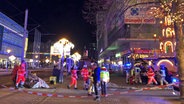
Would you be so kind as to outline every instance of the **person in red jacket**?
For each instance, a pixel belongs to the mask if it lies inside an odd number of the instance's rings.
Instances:
[[[155,75],[155,74],[152,68],[150,67],[147,72],[148,80],[148,84],[147,82],[148,85],[152,83],[153,82],[156,84],[158,84],[154,77]]]
[[[25,63],[20,63],[22,64],[18,67],[17,74],[16,87],[17,88],[19,88],[19,83],[21,86],[20,87],[22,88],[24,84],[25,80],[25,76],[26,72],[25,67]]]
[[[89,72],[87,66],[88,65],[84,65],[81,71],[81,74],[83,78],[83,89],[88,90],[89,85],[88,81],[89,83]]]
[[[15,64],[11,74],[12,76],[12,80],[15,87],[16,85],[17,72],[19,67],[17,64]]]
[[[70,83],[67,87],[68,89],[74,85],[74,89],[77,89],[77,77],[78,79],[77,72],[77,67],[72,67],[71,70],[71,82]]]

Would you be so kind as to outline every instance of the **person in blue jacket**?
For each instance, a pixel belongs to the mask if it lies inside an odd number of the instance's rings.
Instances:
[[[99,101],[100,99],[99,92],[98,91],[98,87],[100,84],[100,70],[101,70],[97,63],[95,62],[93,63],[92,64],[92,68],[94,72],[92,76],[93,76],[93,82],[94,80],[93,84],[94,83],[95,94],[96,96],[94,100]]]

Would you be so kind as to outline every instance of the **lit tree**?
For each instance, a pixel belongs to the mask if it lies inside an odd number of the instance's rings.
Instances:
[[[160,5],[153,7],[150,8],[151,12],[150,13],[156,17],[159,18],[169,17],[171,18],[167,21],[170,22],[172,25],[173,23],[175,33],[176,35],[176,56],[178,63],[178,67],[180,82],[180,96],[183,100],[184,98],[184,43],[183,38],[184,40],[183,32],[183,28],[184,12],[184,1],[182,0],[159,0],[160,4]]]
[[[183,38],[184,40],[183,31],[183,20],[184,16],[183,18],[184,14],[184,1],[180,0],[177,0],[173,1],[173,7],[172,9],[173,13],[172,13],[173,15],[174,25],[176,36],[176,51],[177,55],[176,55],[178,62],[178,66],[180,81],[181,82],[180,85],[180,96],[183,100],[184,98],[184,43]]]

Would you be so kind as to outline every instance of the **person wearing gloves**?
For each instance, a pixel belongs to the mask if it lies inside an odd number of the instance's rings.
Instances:
[[[101,86],[101,92],[102,96],[108,97],[107,96],[107,83],[108,83],[110,79],[109,75],[109,71],[104,67],[102,67],[101,70],[100,74]]]

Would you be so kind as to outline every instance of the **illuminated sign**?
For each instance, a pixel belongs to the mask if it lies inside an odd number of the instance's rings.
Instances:
[[[151,18],[125,18],[125,23],[128,24],[141,24],[139,23],[148,24],[155,24],[155,19]]]
[[[134,54],[133,57],[134,59],[141,58],[147,58],[149,56],[146,54]]]
[[[150,50],[143,50],[139,49],[141,50],[134,50],[134,53],[139,54],[148,54],[153,52]]]
[[[148,6],[148,4],[146,5],[140,5],[134,6],[128,9],[125,13],[125,20],[124,20],[126,24],[143,24],[141,23],[146,24],[154,24],[156,23],[156,19],[153,17],[152,17],[149,15],[147,13],[149,7],[153,5],[149,4]]]

